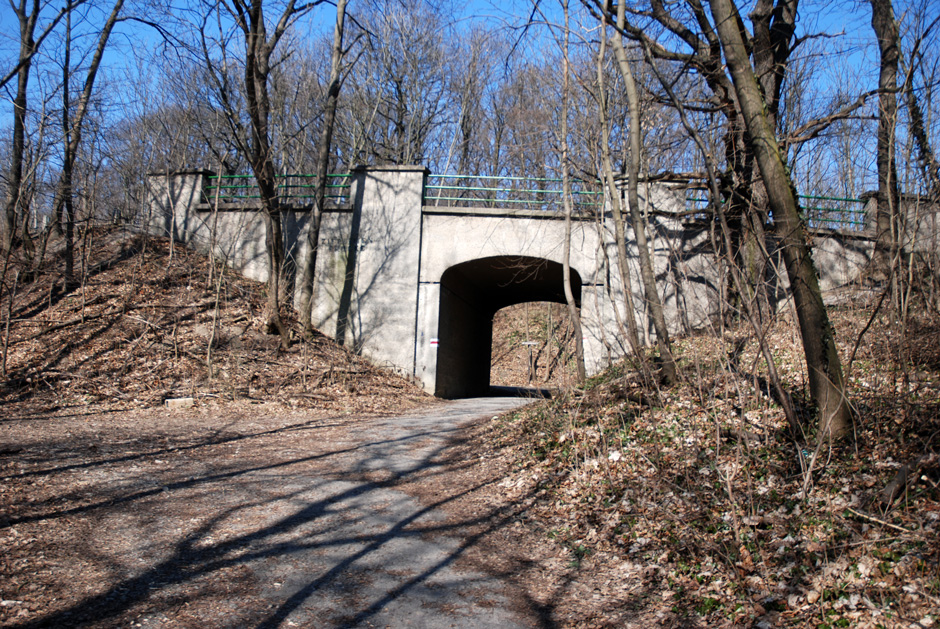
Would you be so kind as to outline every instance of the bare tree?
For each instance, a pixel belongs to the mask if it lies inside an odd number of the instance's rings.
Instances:
[[[601,169],[613,215],[617,253],[616,260],[619,276],[624,292],[626,331],[629,346],[643,367],[643,354],[638,332],[631,274],[627,264],[627,253],[621,192],[617,186],[610,146],[610,132],[608,120],[608,98],[604,66],[607,42],[607,26],[602,26],[600,32],[600,44],[597,61],[598,109],[602,131],[601,146]]]
[[[900,38],[891,0],[870,0],[872,11],[872,26],[878,41],[880,55],[879,78],[879,121],[877,135],[877,166],[878,178],[875,252],[873,259],[873,270],[883,278],[887,278],[895,256],[900,236],[898,223],[900,196],[895,151],[895,145],[898,109],[897,104],[897,81],[900,56]]]
[[[702,4],[694,1],[676,4],[650,0],[648,7],[634,5],[624,6],[626,15],[620,32],[648,49],[652,57],[674,64],[682,75],[693,69],[712,93],[689,105],[702,113],[722,115],[726,121],[724,136],[725,185],[728,207],[729,224],[734,233],[732,258],[744,268],[749,293],[738,299],[767,301],[764,284],[765,258],[763,254],[764,226],[767,220],[766,194],[747,142],[745,127],[736,102],[733,87],[722,60],[718,38]],[[792,48],[790,44],[796,18],[795,0],[759,0],[750,16],[755,26],[749,45],[760,71],[758,77],[766,98],[770,121],[775,124],[782,80]],[[617,24],[611,9],[601,0],[582,0],[611,25]]]
[[[74,2],[68,2],[45,27],[38,38],[34,35],[44,5],[38,0],[19,0],[19,3],[10,2],[11,8],[16,16],[19,28],[19,54],[17,64],[3,80],[0,85],[5,85],[13,76],[17,77],[16,94],[13,101],[13,138],[10,157],[8,191],[8,196],[3,213],[0,217],[0,244],[5,249],[12,247],[16,239],[17,219],[22,213],[23,200],[25,137],[30,75],[34,57],[40,45],[62,18],[78,4]]]
[[[4,87],[14,76],[18,76],[24,67],[32,63],[33,58],[43,42],[54,30],[63,17],[73,9],[81,4],[84,0],[66,3],[46,25],[38,37],[34,37],[36,24],[42,5],[36,2],[32,3],[31,7],[27,12],[27,4],[24,0],[17,5],[10,3],[17,17],[20,24],[21,45],[20,54],[14,67],[9,70],[0,80],[0,88]],[[26,19],[31,45],[23,49],[23,17]],[[32,26],[27,23],[33,21]]]
[[[769,117],[767,107],[749,58],[739,14],[730,0],[711,0],[710,5],[720,43],[728,66],[754,154],[769,198],[776,233],[782,244],[782,251],[797,312],[809,375],[811,394],[819,412],[818,433],[820,441],[844,437],[851,428],[851,413],[845,393],[842,371],[834,334],[819,288],[817,275],[807,246],[796,193],[781,155],[777,138]]]
[[[796,5],[795,0],[759,0],[750,15],[755,30],[748,34],[733,3],[714,6],[710,15],[706,6],[692,0],[677,4],[651,0],[647,6],[623,4],[627,15],[619,32],[642,46],[648,57],[662,62],[676,74],[667,80],[673,85],[693,80],[688,71],[692,69],[711,93],[698,102],[688,102],[685,108],[706,115],[721,115],[726,121],[723,156],[703,149],[702,156],[724,166],[720,178],[724,200],[723,211],[731,236],[728,260],[743,267],[742,282],[735,282],[749,293],[738,297],[759,312],[764,310],[764,266],[770,257],[763,229],[771,220],[780,245],[797,308],[811,382],[811,395],[819,410],[821,433],[827,437],[844,435],[851,419],[844,393],[838,354],[806,243],[796,198],[777,143],[776,124],[782,85],[790,55],[801,39],[795,41]],[[806,124],[815,134],[864,104],[864,95],[836,114]],[[583,0],[607,23],[617,27],[616,19],[602,0]]]
[[[668,329],[666,324],[662,301],[658,293],[650,248],[646,235],[647,225],[639,206],[639,196],[638,192],[641,146],[640,108],[638,92],[631,67],[620,35],[625,25],[625,5],[621,1],[617,8],[617,36],[612,40],[618,67],[623,78],[626,89],[630,116],[630,155],[627,165],[627,184],[628,206],[639,256],[642,280],[647,304],[656,334],[662,368],[663,381],[668,384],[673,384],[678,376],[676,363],[671,350]]]
[[[569,315],[574,331],[574,342],[576,353],[578,384],[583,385],[586,379],[582,331],[579,313],[575,301],[571,284],[571,274],[570,259],[572,228],[572,199],[570,171],[568,159],[568,128],[570,81],[569,58],[569,41],[570,33],[568,0],[562,0],[564,16],[564,28],[562,49],[563,57],[563,78],[560,137],[562,179],[563,187],[563,200],[565,223],[563,250],[563,287]]]
[[[269,34],[264,0],[221,0],[215,9],[225,11],[241,33],[244,52],[242,75],[244,110],[240,107],[226,63],[215,64],[205,26],[212,16],[207,16],[200,33],[202,53],[218,96],[224,105],[226,117],[241,152],[245,155],[258,186],[265,228],[265,239],[269,270],[265,319],[266,332],[280,335],[282,349],[290,346],[289,331],[283,321],[280,312],[285,255],[281,209],[276,180],[275,156],[271,142],[270,121],[271,109],[269,83],[278,46],[293,23],[324,1],[316,0],[298,5],[295,0],[287,0]],[[248,119],[248,130],[244,127],[241,118],[243,110]],[[223,36],[220,47],[224,56],[226,40]]]
[[[455,108],[454,139],[449,150],[445,170],[453,163],[452,152],[456,150],[456,172],[463,174],[490,174],[487,170],[487,158],[490,151],[489,143],[498,144],[498,130],[491,139],[487,134],[492,117],[499,106],[491,100],[493,90],[499,83],[496,77],[500,66],[492,62],[505,54],[501,41],[493,31],[477,26],[470,31],[466,37],[457,42],[456,54],[452,55],[449,72],[448,87]]]
[[[405,3],[392,0],[375,0],[366,6],[369,11],[356,16],[365,32],[364,47],[354,65],[343,113],[343,143],[354,152],[348,158],[353,163],[406,164],[424,163],[436,169],[446,151],[441,149],[451,105],[448,83],[449,44],[446,17],[442,9],[433,9],[425,3]]]
[[[311,312],[320,229],[327,182],[327,178],[334,125],[341,84],[341,72],[344,55],[343,40],[345,20],[346,0],[337,0],[336,9],[336,19],[331,57],[331,69],[324,110],[324,120],[318,147],[316,190],[307,233],[308,258],[304,261],[300,279],[300,320],[305,333],[312,332]]]
[[[81,141],[84,122],[88,111],[95,82],[108,41],[113,30],[118,22],[125,0],[117,0],[100,31],[95,49],[77,102],[72,103],[70,98],[71,58],[72,39],[71,34],[71,12],[66,19],[66,29],[64,49],[62,94],[63,98],[62,115],[63,145],[63,159],[61,173],[53,205],[54,209],[54,216],[51,228],[60,230],[64,208],[66,241],[65,258],[65,280],[67,284],[73,282],[75,213],[73,191],[75,163]]]
[[[935,198],[940,198],[940,167],[930,140],[931,123],[936,124],[936,116],[931,116],[928,108],[926,116],[921,102],[930,102],[940,63],[937,55],[924,50],[931,47],[929,41],[931,35],[940,29],[940,16],[935,17],[927,24],[922,23],[928,19],[928,6],[924,5],[914,12],[914,24],[919,26],[910,39],[913,43],[908,56],[907,68],[904,72],[905,79],[901,89],[907,106],[909,119],[909,131],[917,150],[917,156],[929,194]],[[915,88],[915,77],[918,73],[922,77],[919,90]],[[903,57],[899,61],[903,67],[906,63]],[[923,92],[920,97],[918,91]]]

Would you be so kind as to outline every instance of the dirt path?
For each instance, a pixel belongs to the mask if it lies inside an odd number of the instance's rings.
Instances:
[[[447,488],[447,453],[460,426],[516,408],[525,401],[509,398],[487,398],[447,403],[401,417],[363,420],[274,415],[257,408],[229,415],[206,409],[175,413],[158,412],[10,418],[2,421],[2,507],[0,542],[3,548],[1,625],[13,627],[66,626],[215,627],[373,627],[512,627],[537,625],[498,578],[456,564],[475,539],[505,520],[491,513],[454,515],[441,508],[474,488]]]

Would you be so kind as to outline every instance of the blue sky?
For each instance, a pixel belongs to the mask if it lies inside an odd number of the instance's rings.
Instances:
[[[853,95],[876,88],[877,50],[870,23],[870,8],[868,2],[857,0],[826,2],[819,0],[808,0],[800,4],[798,33],[826,33],[831,36],[817,41],[826,46],[824,53],[814,53],[813,45],[805,46],[796,55],[797,60],[804,56],[809,62],[817,54],[820,68],[807,85],[800,86],[815,97],[820,107],[827,106],[830,93],[838,89]],[[524,22],[532,12],[532,0],[471,0],[453,5],[458,28],[471,25],[478,20],[511,28]],[[121,69],[136,62],[134,53],[156,39],[152,30],[130,24],[118,26],[101,79],[113,81],[108,89],[121,88]],[[18,46],[16,21],[9,6],[9,0],[0,0],[0,74],[5,74],[15,63]],[[307,24],[310,36],[326,35],[332,28],[334,13],[332,6],[324,5],[314,10]],[[0,94],[0,128],[8,128],[13,117],[9,93]],[[904,24],[910,21],[911,5],[929,0],[895,0],[898,19]],[[560,21],[559,0],[541,0],[542,10],[554,20]],[[49,40],[39,61],[51,69],[50,55],[55,55],[54,41]],[[91,24],[100,23],[106,7],[91,9]],[[536,39],[525,50],[527,54],[534,54],[540,44]],[[362,6],[361,0],[350,0],[350,11],[354,12]],[[193,5],[191,0],[178,0],[181,11]],[[127,0],[129,10],[147,0]],[[546,31],[534,28],[529,37],[544,36]],[[581,10],[579,0],[571,0],[572,11]],[[932,11],[940,15],[940,2],[933,1]],[[47,11],[52,12],[62,3],[48,4]],[[95,7],[100,0],[92,0],[88,7]],[[75,32],[82,33],[82,25],[77,23]],[[742,5],[742,14],[747,15],[747,7]]]
[[[872,42],[868,4],[854,0],[849,2],[802,3],[801,20],[807,29],[833,33],[846,32],[839,40],[847,47],[870,48]],[[518,25],[531,14],[532,0],[471,0],[463,3],[455,3],[458,8],[455,12],[458,25],[469,24],[477,20],[483,20],[489,23],[509,26]],[[0,0],[0,70],[11,67],[15,60],[18,48],[16,19],[9,6],[9,0]],[[155,38],[151,30],[127,23],[118,27],[114,49],[107,62],[111,66],[123,64],[131,49]],[[311,34],[326,33],[332,28],[333,14],[332,7],[322,6],[313,12],[308,23]],[[541,0],[541,8],[560,22],[559,0]],[[52,14],[61,3],[56,2],[47,4],[47,13]],[[581,8],[578,0],[571,0],[572,11]],[[139,4],[133,0],[129,0],[126,7],[132,10]],[[351,0],[349,11],[355,12],[357,0]],[[184,0],[179,6],[183,8],[188,5]]]

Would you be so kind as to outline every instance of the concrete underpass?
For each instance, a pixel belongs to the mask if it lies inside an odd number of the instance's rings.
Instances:
[[[438,324],[437,374],[434,392],[438,397],[451,398],[484,395],[490,390],[490,378],[493,315],[501,308],[527,302],[549,302],[566,303],[563,284],[563,267],[559,262],[524,256],[494,256],[465,262],[448,268],[441,276]],[[571,271],[571,286],[575,302],[580,308],[582,283],[579,273]]]
[[[624,291],[616,266],[613,218],[605,208],[576,214],[567,228],[563,213],[549,209],[428,203],[428,171],[420,166],[358,167],[349,174],[350,188],[347,200],[325,209],[318,243],[313,318],[314,327],[376,363],[415,379],[428,391],[447,398],[486,394],[490,383],[493,315],[504,306],[537,301],[564,303],[562,273],[566,236],[569,232],[571,281],[583,333],[582,346],[587,374],[598,373],[627,352],[616,321],[623,318]],[[649,183],[640,201],[650,217],[655,270],[669,323],[677,332],[705,325],[716,311],[720,271],[708,247],[709,231],[684,219],[685,189]],[[208,174],[201,170],[152,177],[150,228],[198,248],[213,249],[241,274],[264,282],[267,278],[263,219],[255,207],[240,203],[214,213],[205,193]],[[306,245],[309,207],[284,208],[285,249],[300,263],[310,255]],[[645,320],[633,233],[626,229],[629,266],[639,321]]]

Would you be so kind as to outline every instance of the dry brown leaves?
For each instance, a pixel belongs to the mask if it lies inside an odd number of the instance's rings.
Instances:
[[[658,392],[642,391],[628,373],[611,372],[597,379],[584,394],[563,396],[474,429],[461,467],[492,481],[490,494],[474,494],[466,509],[485,509],[503,501],[515,502],[520,516],[494,543],[543,555],[539,561],[505,558],[508,578],[529,579],[528,592],[553,622],[566,626],[936,626],[940,621],[940,477],[935,467],[921,469],[887,511],[877,498],[903,464],[940,449],[940,326],[928,316],[914,316],[901,327],[883,312],[859,342],[847,381],[858,416],[854,444],[820,452],[816,466],[808,471],[805,453],[789,439],[781,412],[767,393],[763,362],[749,330],[736,329],[685,339],[677,344],[686,384]],[[35,280],[20,283],[12,304],[5,382],[0,397],[6,417],[41,417],[153,407],[170,398],[195,397],[197,414],[217,401],[230,409],[263,403],[327,414],[401,411],[429,400],[415,385],[373,367],[324,338],[295,342],[289,352],[278,351],[276,339],[260,333],[262,294],[260,286],[212,268],[206,260],[162,241],[95,233],[82,285],[63,291],[58,260]],[[797,329],[784,319],[773,326],[767,338],[781,374],[797,401],[805,400],[806,377]],[[519,383],[528,366],[523,314],[496,321],[497,352],[507,350],[493,377]],[[43,582],[32,566],[46,566],[34,550],[45,543],[9,530],[2,539],[6,574],[29,576],[12,590]],[[845,363],[871,313],[865,307],[842,307],[831,311]],[[543,353],[542,368],[563,353],[553,340],[545,321],[528,318],[529,337]],[[56,498],[57,488],[3,486],[4,504]],[[6,601],[0,617],[17,618],[16,601]],[[11,271],[0,304],[6,323]],[[2,451],[3,456],[22,459],[30,454]],[[545,371],[536,372],[536,380],[554,382]]]
[[[503,308],[494,315],[491,378],[491,384],[495,386],[572,387],[576,381],[576,369],[574,355],[573,335],[566,305],[548,302],[533,302]]]
[[[536,493],[533,515],[574,566],[590,564],[589,573],[575,579],[602,583],[625,569],[655,583],[661,618],[684,618],[686,623],[713,626],[911,627],[940,624],[940,470],[935,466],[920,469],[899,499],[886,512],[878,496],[903,464],[940,450],[940,373],[938,369],[940,326],[928,317],[913,318],[903,333],[885,315],[862,338],[849,378],[849,392],[858,412],[855,443],[821,451],[812,470],[806,443],[797,446],[788,436],[783,414],[766,393],[765,373],[756,346],[745,330],[729,330],[721,343],[713,335],[686,339],[678,344],[687,384],[649,396],[638,391],[630,378],[607,374],[587,394],[566,396],[494,422],[489,435],[518,462],[501,486],[518,499]],[[795,327],[780,321],[768,336],[779,370],[798,400],[805,399],[805,370]],[[847,307],[832,312],[840,343],[847,356],[871,313],[864,308]],[[568,600],[587,626],[606,626],[613,611],[597,616],[597,601]]]
[[[89,240],[82,283],[63,289],[59,260],[53,258],[34,281],[20,282],[13,301],[4,387],[0,391],[0,404],[19,403],[18,411],[57,412],[100,403],[112,410],[158,406],[169,398],[193,397],[198,405],[216,400],[252,403],[275,401],[292,407],[313,408],[335,412],[377,413],[403,409],[423,402],[429,398],[413,383],[377,368],[322,336],[305,341],[296,331],[290,351],[280,351],[276,337],[262,334],[263,287],[210,264],[206,258],[177,245],[172,251],[166,239],[145,238],[119,233],[95,232]],[[15,265],[7,273],[2,309],[8,308]]]
[[[0,600],[0,625],[20,623],[95,596],[120,574],[96,548],[99,519],[142,510],[142,503],[158,504],[166,485],[188,487],[188,481],[173,478],[177,465],[199,468],[201,460],[237,460],[238,465],[269,465],[289,455],[305,439],[337,439],[352,422],[433,403],[415,384],[374,366],[322,336],[305,340],[295,333],[292,349],[281,352],[277,338],[262,334],[263,286],[228,273],[178,245],[172,249],[166,239],[147,239],[118,232],[94,232],[78,260],[82,281],[63,290],[62,260],[52,254],[36,277],[29,278],[29,266],[10,260],[0,300],[6,373],[0,393]],[[257,603],[237,566],[214,574],[213,582],[204,584],[219,600],[215,625],[226,624],[233,599],[244,608]],[[199,594],[195,586],[172,589],[166,626],[193,626],[185,606]],[[163,410],[165,399],[193,398],[193,408]],[[109,474],[117,468],[129,479],[116,482]],[[133,615],[113,622],[121,626],[133,625]],[[146,567],[147,558],[128,557],[129,561]],[[136,497],[131,506],[124,503],[126,494]]]

